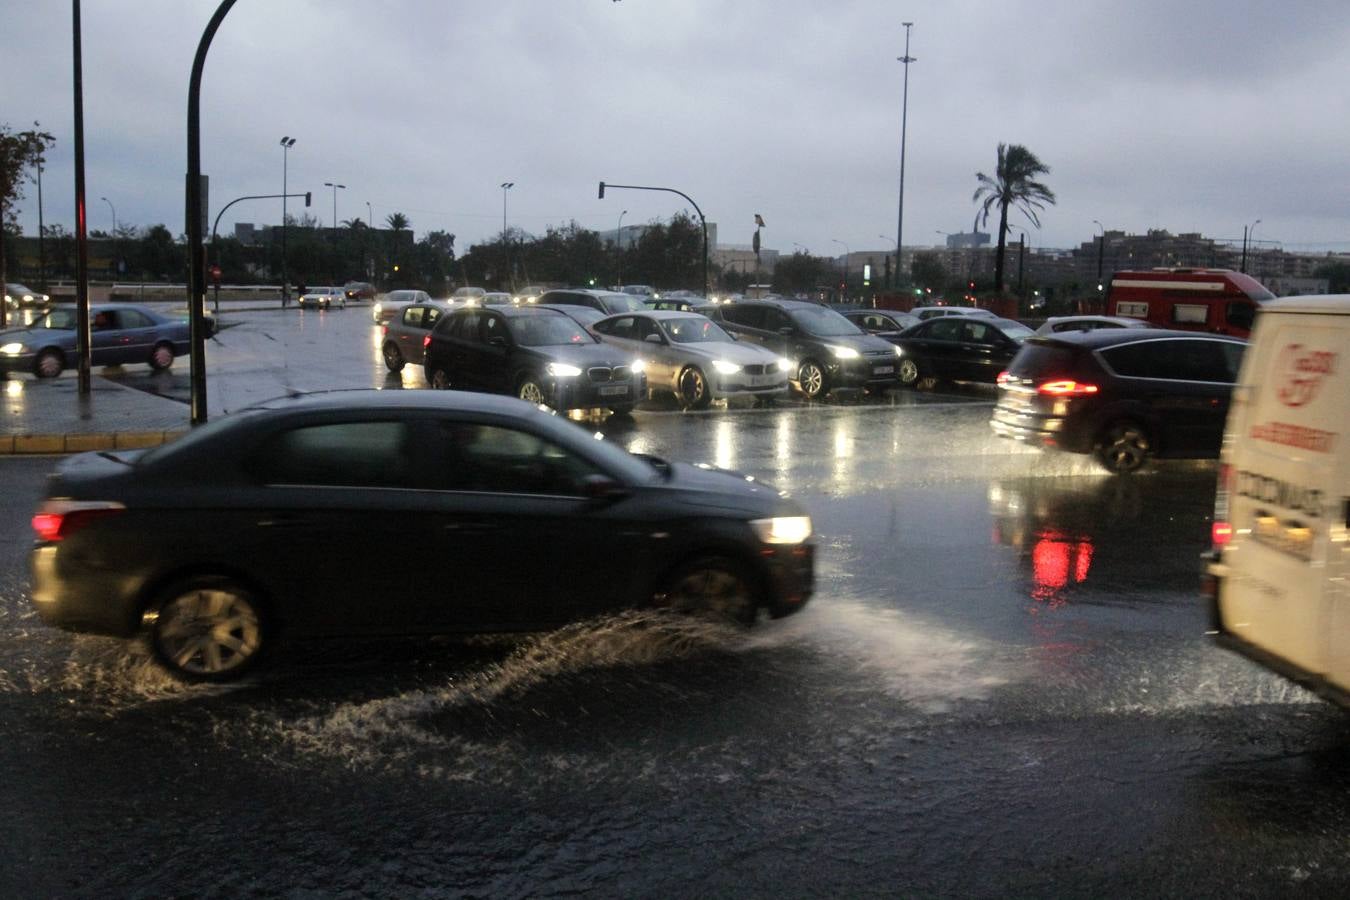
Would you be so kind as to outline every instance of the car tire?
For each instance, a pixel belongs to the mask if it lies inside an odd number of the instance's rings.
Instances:
[[[253,592],[232,579],[222,576],[199,576],[175,583],[162,592],[154,605],[150,641],[155,658],[174,676],[187,681],[223,682],[238,678],[255,665],[266,646],[268,635],[261,602]]]
[[[694,409],[699,410],[706,409],[712,403],[712,396],[705,373],[697,366],[690,365],[680,372],[678,384],[678,396],[682,406],[687,409]]]
[[[900,360],[897,370],[898,381],[901,385],[908,388],[914,388],[923,376],[922,371],[917,361],[911,357],[906,357]]]
[[[39,378],[56,378],[65,367],[64,355],[58,349],[50,348],[40,352],[34,360],[34,375]]]
[[[800,363],[797,375],[797,379],[800,391],[808,400],[816,400],[826,395],[830,391],[824,368],[819,363],[812,359],[806,359]]]
[[[175,358],[172,345],[166,342],[161,342],[153,348],[148,361],[150,368],[156,372],[166,371],[172,367]]]
[[[451,382],[448,373],[443,369],[438,367],[425,372],[425,376],[429,386],[434,389],[441,390],[446,390],[451,388]]]
[[[1094,447],[1094,456],[1103,467],[1114,474],[1129,474],[1138,471],[1146,465],[1153,455],[1153,444],[1148,431],[1136,422],[1129,420],[1117,420],[1104,427]]]
[[[537,405],[547,405],[544,392],[538,380],[531,376],[525,376],[518,385],[516,394],[518,398]]]
[[[679,565],[665,576],[653,596],[653,604],[659,608],[748,627],[754,623],[761,601],[757,581],[745,565],[729,557],[709,555],[691,559]]]
[[[391,341],[386,343],[382,349],[383,360],[390,372],[397,373],[402,371],[406,364],[406,361],[397,345]]]

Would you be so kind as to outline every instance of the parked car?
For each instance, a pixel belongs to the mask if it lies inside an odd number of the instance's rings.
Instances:
[[[618,288],[618,292],[624,293],[644,298],[652,298],[657,296],[657,291],[651,285],[636,284],[622,285]]]
[[[1124,317],[1089,315],[1072,315],[1074,316],[1050,317],[1036,329],[1035,334],[1040,335],[1055,334],[1070,331],[1085,331],[1103,328],[1148,328],[1153,326],[1145,320]]]
[[[482,297],[487,293],[485,289],[480,287],[475,287],[467,286],[458,288],[451,294],[450,301],[455,304],[474,305],[480,302]]]
[[[343,290],[348,300],[352,301],[373,300],[377,293],[374,285],[367,282],[352,281],[347,283],[343,286]]]
[[[156,371],[168,370],[176,357],[189,351],[189,324],[183,319],[169,317],[143,306],[119,303],[114,305],[97,304],[90,307],[91,363],[98,366],[146,364]],[[63,369],[77,365],[77,311],[75,307],[59,306],[48,311],[28,326],[0,331],[0,372],[31,372],[40,378],[55,378]]]
[[[429,294],[422,290],[401,289],[387,292],[381,300],[372,306],[372,317],[375,324],[383,324],[393,318],[397,317],[407,305],[415,303],[425,304],[433,302]]]
[[[486,292],[479,300],[480,305],[510,305],[514,303],[513,295],[508,292]]]
[[[919,318],[909,313],[892,310],[870,309],[856,309],[852,310],[840,310],[841,314],[867,333],[890,339],[920,322]]]
[[[20,283],[6,283],[4,301],[7,308],[12,309],[18,309],[22,307],[45,306],[50,305],[50,296],[32,289]]]
[[[626,313],[601,319],[591,328],[604,341],[640,357],[644,361],[649,390],[671,391],[686,408],[705,409],[713,400],[736,396],[774,397],[788,393],[791,363],[764,347],[746,342],[738,342],[716,323],[704,316],[685,312],[656,310],[642,313]]]
[[[540,285],[527,285],[516,291],[513,295],[513,302],[518,304],[529,303],[535,303],[542,294],[546,292],[550,288]]]
[[[899,379],[903,385],[916,386],[922,382],[942,379],[993,384],[1017,353],[1023,341],[1034,333],[1030,329],[1016,321],[994,317],[962,315],[933,317],[920,323],[894,339],[894,344],[903,353],[899,368]]]
[[[814,548],[810,518],[803,508],[764,483],[733,473],[632,455],[568,421],[511,398],[455,392],[346,391],[281,399],[214,420],[153,451],[86,453],[61,462],[33,519],[32,602],[43,622],[64,629],[132,638],[146,632],[155,656],[168,670],[186,679],[223,681],[243,674],[284,637],[536,630],[634,607],[666,608],[749,624],[763,611],[776,618],[800,610],[812,593]],[[422,564],[403,565],[413,533]]]
[[[449,306],[441,302],[428,300],[424,303],[414,303],[404,306],[399,313],[384,324],[382,331],[382,355],[387,368],[392,372],[401,372],[407,363],[422,365],[424,358],[425,339],[441,316],[449,310]]]
[[[589,289],[561,289],[547,291],[537,299],[537,305],[561,305],[584,306],[609,314],[640,311],[647,308],[639,295],[626,293]]]
[[[1028,444],[1078,453],[1091,453],[1111,472],[1126,473],[1140,469],[1153,457],[1214,457],[1218,454],[1231,395],[1246,344],[1242,339],[1157,329],[1100,329],[1028,338],[999,380],[1000,397],[991,419],[991,428],[999,435]]]
[[[649,298],[644,301],[644,305],[649,309],[657,310],[692,311],[701,306],[707,305],[709,301],[705,298],[688,292],[682,292],[682,296],[663,295],[659,298]]]
[[[562,310],[540,306],[475,307],[458,309],[442,317],[427,338],[423,365],[428,383],[435,387],[512,394],[527,401],[561,410],[603,408],[625,414],[647,395],[643,361],[601,342]]]
[[[895,346],[880,338],[867,334],[836,311],[810,301],[782,300],[742,300],[705,308],[738,339],[765,347],[777,356],[791,361],[793,372],[791,380],[807,399],[818,399],[839,388],[879,390],[899,385],[896,373],[900,358]]]
[[[913,308],[908,312],[921,320],[925,320],[936,317],[959,316],[973,316],[996,317],[992,311],[976,307],[952,306],[927,306]]]
[[[319,287],[309,289],[300,295],[297,305],[302,309],[312,306],[326,310],[336,306],[345,310],[347,300],[345,292],[339,287]]]

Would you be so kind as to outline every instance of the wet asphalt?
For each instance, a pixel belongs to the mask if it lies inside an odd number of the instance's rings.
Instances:
[[[579,421],[631,449],[736,468],[787,489],[812,511],[819,545],[818,593],[801,614],[741,633],[632,613],[525,638],[289,645],[249,683],[227,688],[184,687],[159,674],[138,645],[47,630],[27,609],[27,521],[54,459],[0,459],[0,895],[7,896],[870,896],[1344,896],[1350,885],[1350,726],[1342,712],[1206,642],[1197,577],[1213,504],[1214,463],[1174,463],[1134,478],[1110,478],[1081,458],[1042,455],[992,437],[986,426],[993,395],[978,387],[761,408],[741,403],[693,415],[653,402],[630,417]],[[420,372],[384,373],[366,309],[244,314],[208,350],[216,407],[237,408],[278,388],[421,387]],[[120,381],[185,400],[186,366],[165,377],[111,372]]]

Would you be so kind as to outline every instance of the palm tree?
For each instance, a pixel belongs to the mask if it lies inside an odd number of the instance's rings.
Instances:
[[[997,165],[994,178],[978,171],[979,186],[971,199],[981,205],[981,212],[976,216],[986,225],[991,209],[998,208],[1000,217],[996,261],[995,282],[997,291],[1002,292],[1007,229],[1009,207],[1018,207],[1035,227],[1039,228],[1038,210],[1043,210],[1046,203],[1053,205],[1056,201],[1054,194],[1046,185],[1033,179],[1051,170],[1023,145],[1006,145],[1000,142],[997,149]]]
[[[367,228],[366,224],[360,217],[352,219],[343,220],[340,224],[344,227],[354,230]]]
[[[411,223],[405,215],[400,212],[396,212],[386,217],[386,223],[388,227],[396,232],[409,228]]]

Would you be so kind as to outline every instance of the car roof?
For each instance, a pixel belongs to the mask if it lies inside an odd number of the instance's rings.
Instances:
[[[1075,331],[1033,336],[1027,342],[1068,344],[1094,349],[1138,342],[1180,338],[1191,339],[1203,339],[1245,344],[1245,340],[1231,336],[1184,330],[1158,329],[1154,328],[1144,329],[1121,328],[1117,329],[1098,329],[1087,331]]]
[[[507,413],[520,413],[522,409],[515,397],[475,392],[447,391],[394,391],[374,389],[346,389],[292,394],[260,402],[248,408],[257,410],[347,410],[420,409]]]
[[[627,316],[642,316],[656,320],[664,320],[695,317],[700,318],[708,318],[694,309],[684,310],[644,309],[640,310],[626,311],[607,315],[606,318],[618,319]]]
[[[509,317],[540,315],[567,315],[564,311],[545,305],[528,304],[530,305],[493,305],[488,307],[478,306],[463,306],[455,308],[453,314],[461,314],[469,310],[480,312],[492,312]]]

